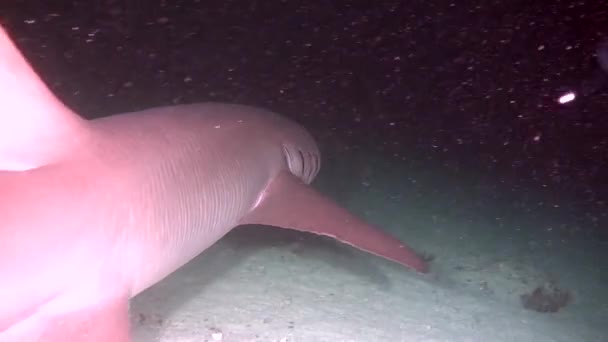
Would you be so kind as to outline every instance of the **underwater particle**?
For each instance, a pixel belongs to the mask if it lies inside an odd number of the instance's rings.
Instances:
[[[561,104],[563,104],[568,103],[572,101],[576,98],[576,94],[574,92],[570,91],[562,95],[558,98],[558,102]]]
[[[213,341],[222,341],[223,339],[223,334],[220,332],[215,332],[211,334],[212,336]]]

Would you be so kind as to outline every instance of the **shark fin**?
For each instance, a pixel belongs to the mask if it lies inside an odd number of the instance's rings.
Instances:
[[[423,273],[428,271],[426,262],[411,249],[395,238],[383,232],[377,228],[363,221],[287,172],[281,172],[268,186],[258,204],[240,223],[245,224],[260,224],[292,229],[328,236],[367,252],[398,263]]]
[[[4,28],[0,27],[0,94],[2,106],[0,110],[0,170],[20,171],[39,167],[53,162],[65,155],[82,138],[82,127],[86,122],[64,105],[60,100],[55,97],[27,61],[10,38]]]

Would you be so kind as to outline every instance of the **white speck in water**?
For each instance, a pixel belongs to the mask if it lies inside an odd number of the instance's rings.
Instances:
[[[558,98],[558,102],[561,104],[563,104],[568,103],[572,101],[576,98],[576,94],[573,92],[567,92]]]

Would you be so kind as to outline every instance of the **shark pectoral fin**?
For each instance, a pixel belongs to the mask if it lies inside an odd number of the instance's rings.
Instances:
[[[15,324],[5,331],[0,333],[0,342],[15,342],[19,341],[42,342],[64,342],[68,341],[91,342],[130,342],[129,325],[129,297],[126,291],[124,293],[96,298],[83,298],[81,293],[76,295],[69,293],[56,298],[40,307],[34,314]],[[82,304],[83,299],[87,304]]]
[[[420,272],[426,273],[428,269],[426,262],[411,249],[395,238],[358,218],[349,212],[287,172],[282,172],[270,183],[257,207],[242,220],[241,224],[261,224],[281,227],[328,236],[367,252],[396,262]]]
[[[69,109],[57,98],[52,93],[30,65],[2,27],[0,27],[0,94],[2,94],[2,109],[0,113],[0,170],[11,171],[23,171],[39,167],[50,163],[68,154],[83,136],[84,128],[83,120]]]

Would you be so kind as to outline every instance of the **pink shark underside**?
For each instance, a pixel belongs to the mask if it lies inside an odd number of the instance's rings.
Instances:
[[[0,235],[0,342],[25,341],[104,341],[129,342],[128,300],[161,280],[203,251],[235,227],[242,224],[263,224],[326,235],[365,251],[396,262],[420,272],[428,271],[425,262],[404,244],[351,214],[308,186],[320,169],[320,156],[316,143],[302,127],[274,113],[246,106],[212,103],[157,108],[87,121],[75,114],[55,97],[28,64],[4,30],[0,28]]]

